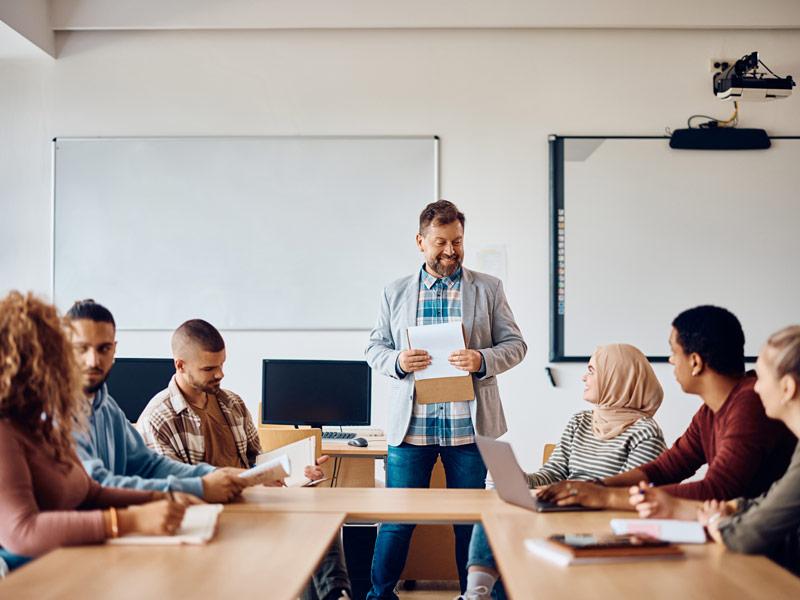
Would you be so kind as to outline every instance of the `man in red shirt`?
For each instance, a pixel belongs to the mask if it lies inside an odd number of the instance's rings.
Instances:
[[[671,351],[669,362],[674,366],[674,375],[684,392],[700,396],[704,403],[694,416],[686,432],[677,439],[673,446],[653,461],[640,467],[595,483],[567,481],[554,484],[540,491],[539,498],[564,505],[577,504],[592,507],[634,510],[629,501],[629,487],[644,482],[661,487],[663,498],[673,497],[693,500],[722,499],[758,496],[783,474],[787,467],[796,441],[783,423],[768,418],[754,389],[756,374],[744,370],[744,334],[737,318],[727,310],[713,306],[700,306],[680,313],[673,322],[669,340]],[[703,480],[680,483],[695,474],[704,463],[709,465]],[[670,516],[666,508],[659,516]]]

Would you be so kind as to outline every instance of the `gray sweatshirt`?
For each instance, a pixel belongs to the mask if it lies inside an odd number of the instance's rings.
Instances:
[[[789,466],[782,478],[775,482],[766,493],[754,499],[738,499],[738,510],[734,515],[719,521],[719,530],[726,546],[733,551],[751,554],[764,554],[800,576],[800,443],[795,449]]]

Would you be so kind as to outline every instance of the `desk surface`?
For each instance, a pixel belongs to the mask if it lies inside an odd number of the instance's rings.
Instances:
[[[742,555],[727,551],[719,544],[683,545],[687,556],[685,560],[580,565],[560,567],[528,553],[524,546],[525,538],[543,538],[555,533],[583,533],[610,532],[609,519],[616,517],[631,518],[631,513],[602,512],[533,514],[485,514],[483,521],[507,590],[513,599],[542,598],[554,599],[599,598],[635,598],[679,600],[800,598],[800,580],[763,557]]]
[[[221,514],[218,534],[209,544],[200,546],[85,546],[58,549],[20,569],[0,583],[0,596],[7,598],[61,599],[66,598],[132,600],[148,598],[229,598],[233,599],[266,598],[273,600],[296,600],[343,522],[344,514],[327,513],[315,514],[245,514],[226,510]]]
[[[368,447],[360,447],[349,445],[347,440],[330,440],[322,438],[322,453],[333,456],[350,457],[378,458],[385,457],[388,451],[387,441],[384,439],[368,439]]]
[[[500,500],[495,491],[482,489],[400,489],[378,488],[268,488],[260,486],[247,489],[243,495],[244,501],[229,505],[228,510],[239,512],[279,512],[346,513],[348,522],[374,522],[378,521],[428,523],[479,522],[483,513],[531,514],[524,510],[510,505]]]

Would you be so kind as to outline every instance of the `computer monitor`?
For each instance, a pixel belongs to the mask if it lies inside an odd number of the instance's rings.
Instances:
[[[371,417],[371,368],[363,361],[264,359],[262,371],[262,424],[311,425],[317,427],[325,425],[369,425]]]
[[[174,361],[170,358],[117,358],[110,372],[107,382],[109,392],[131,422],[135,423],[151,398],[156,394],[167,387],[171,378],[175,372]]]

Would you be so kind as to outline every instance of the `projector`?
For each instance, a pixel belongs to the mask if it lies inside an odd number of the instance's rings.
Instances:
[[[714,94],[720,99],[724,100],[747,101],[764,101],[783,98],[790,96],[792,92],[792,88],[796,85],[791,76],[781,77],[774,74],[764,63],[759,60],[757,52],[753,52],[738,60],[730,67],[714,74],[712,82]],[[769,74],[758,71],[759,64],[763,66]]]

